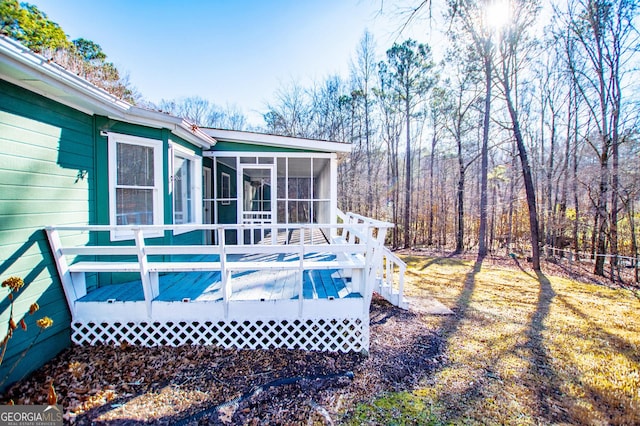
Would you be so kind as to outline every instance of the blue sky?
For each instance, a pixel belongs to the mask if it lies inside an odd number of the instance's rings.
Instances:
[[[98,43],[121,71],[129,74],[131,81],[146,98],[154,102],[180,97],[201,96],[223,106],[227,104],[237,105],[248,115],[252,124],[261,124],[260,116],[278,88],[297,81],[304,85],[336,73],[347,76],[350,58],[355,55],[356,47],[366,28],[374,33],[380,56],[393,43],[399,20],[388,3],[381,0],[266,0],[210,1],[120,0],[99,1],[85,0],[31,0],[52,19],[59,24],[72,39],[83,37]],[[378,13],[382,4],[385,8],[383,16]]]

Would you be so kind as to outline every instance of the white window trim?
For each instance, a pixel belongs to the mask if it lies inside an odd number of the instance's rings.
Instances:
[[[161,140],[151,139],[116,133],[108,133],[108,160],[109,178],[109,211],[110,223],[113,227],[117,225],[116,210],[117,158],[116,143],[146,146],[154,149],[154,176],[153,203],[154,208],[153,221],[153,225],[160,225],[164,224],[164,206],[163,151],[163,145]],[[110,232],[110,239],[114,241],[133,239],[133,232],[129,231],[124,231],[114,230]],[[164,235],[163,230],[151,232],[145,232],[145,235],[152,237],[159,237]]]
[[[190,189],[192,193],[191,202],[191,209],[193,213],[193,220],[182,224],[202,224],[202,207],[203,203],[202,190],[202,158],[193,151],[173,142],[169,142],[169,156],[170,162],[169,169],[171,174],[169,181],[170,190],[173,199],[172,212],[172,220],[175,224],[175,197],[173,197],[174,169],[174,157],[176,156],[190,160],[190,172],[192,177]],[[187,230],[174,230],[174,235],[189,232],[188,228]]]

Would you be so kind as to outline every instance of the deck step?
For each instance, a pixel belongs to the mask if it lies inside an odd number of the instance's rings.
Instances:
[[[385,299],[390,303],[403,309],[407,309],[408,305],[400,293],[387,284],[379,284],[378,289],[378,293]]]

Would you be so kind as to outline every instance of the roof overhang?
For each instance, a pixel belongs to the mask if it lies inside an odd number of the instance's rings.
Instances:
[[[340,142],[282,136],[243,131],[202,128],[201,130],[218,141],[222,141],[273,147],[332,153],[347,153],[351,152],[352,148],[351,144]]]
[[[145,109],[133,106],[61,67],[6,36],[0,36],[0,77],[11,83],[78,110],[91,115],[103,115],[113,119],[156,128],[166,128],[176,135],[201,148],[207,149],[214,145],[216,141],[194,124],[186,120],[164,113]]]

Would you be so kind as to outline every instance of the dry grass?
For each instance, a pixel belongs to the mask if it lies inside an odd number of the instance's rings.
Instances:
[[[545,266],[547,276],[519,268],[513,259],[487,259],[481,264],[461,257],[408,257],[407,291],[412,297],[434,296],[454,311],[454,316],[433,316],[403,311],[375,297],[371,309],[371,346],[369,356],[280,350],[238,351],[197,346],[146,348],[123,346],[72,347],[0,396],[0,403],[12,400],[20,404],[45,403],[47,396],[46,385],[54,382],[67,420],[76,424],[174,424],[279,379],[305,377],[291,384],[271,387],[232,406],[226,406],[188,424],[336,424],[484,424],[527,425],[531,424],[640,425],[640,300],[629,290],[609,288],[602,283],[580,283],[570,278],[574,272],[550,264]],[[346,371],[354,372],[350,379],[342,374]]]
[[[408,295],[434,295],[456,313],[447,317],[423,317],[428,327],[439,331],[444,340],[447,363],[423,380],[419,387],[411,392],[381,396],[373,404],[359,406],[357,417],[383,423],[379,408],[392,399],[402,399],[409,408],[399,414],[400,423],[425,423],[421,420],[430,419],[427,423],[482,424],[616,424],[625,425],[640,424],[640,302],[630,291],[583,283],[517,268],[515,261],[513,267],[495,266],[457,258],[409,257]]]

